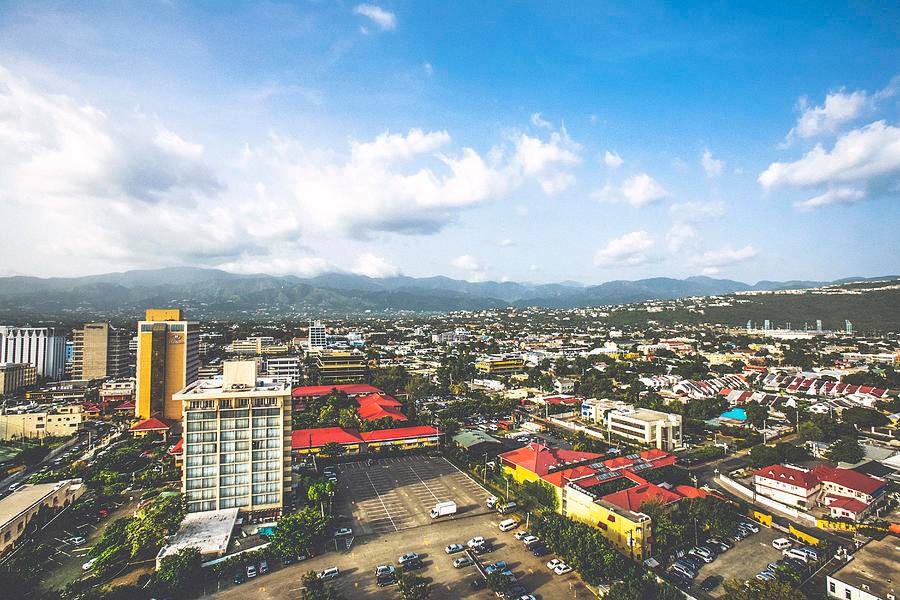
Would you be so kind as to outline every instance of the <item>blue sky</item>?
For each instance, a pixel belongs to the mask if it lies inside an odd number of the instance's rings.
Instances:
[[[184,3],[170,2],[62,4],[0,3],[0,222],[9,223],[0,274],[72,275],[173,265],[211,266],[241,272],[311,274],[338,269],[376,276],[441,274],[473,280],[583,281],[704,274],[746,280],[870,276],[899,273],[900,179],[900,8],[886,3],[844,5],[784,3],[715,4],[598,3],[404,2]]]

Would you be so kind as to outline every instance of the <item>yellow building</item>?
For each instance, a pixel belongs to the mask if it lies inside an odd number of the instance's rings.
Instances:
[[[36,370],[33,365],[26,363],[0,363],[0,396],[4,395],[11,394],[25,387],[31,386],[36,383]]]
[[[326,385],[359,382],[365,378],[367,367],[365,355],[357,351],[321,351],[316,356],[316,364],[322,384]]]
[[[72,378],[78,380],[89,380],[110,377],[122,377],[126,375],[128,370],[128,337],[125,331],[114,328],[107,323],[88,323],[73,332],[73,361]]]
[[[172,399],[174,394],[196,380],[200,362],[199,355],[199,323],[183,320],[179,309],[147,309],[145,320],[139,322],[138,327],[136,406],[135,416],[140,419],[159,417],[173,421],[182,421],[181,402]]]
[[[82,407],[77,404],[73,405],[52,407],[42,411],[0,414],[0,439],[6,440],[26,438],[67,437],[77,433],[83,426],[84,421]]]
[[[650,555],[652,534],[651,518],[645,514],[624,509],[592,494],[589,488],[583,488],[574,482],[562,487],[559,504],[561,513],[565,516],[600,529],[604,537],[621,552],[639,561]]]
[[[474,367],[481,372],[490,375],[510,375],[520,373],[524,370],[524,361],[522,358],[510,357],[487,357],[477,361]]]

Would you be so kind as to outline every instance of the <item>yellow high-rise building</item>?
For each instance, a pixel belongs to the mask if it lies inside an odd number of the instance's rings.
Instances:
[[[138,419],[161,418],[171,421],[182,421],[182,409],[180,400],[173,400],[172,396],[196,380],[200,363],[199,352],[199,323],[183,320],[180,309],[147,309],[145,320],[139,322],[136,373],[137,384],[136,388],[135,415]]]

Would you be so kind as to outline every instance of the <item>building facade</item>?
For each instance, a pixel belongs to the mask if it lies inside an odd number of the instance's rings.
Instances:
[[[0,363],[26,363],[35,366],[37,377],[43,377],[54,380],[59,380],[64,377],[65,369],[65,349],[66,343],[65,336],[53,328],[14,327],[0,326]]]
[[[5,440],[31,438],[58,437],[67,437],[75,434],[83,427],[84,417],[82,406],[78,404],[65,406],[51,407],[41,410],[31,412],[11,413],[0,414],[0,439]]]
[[[257,378],[255,361],[225,361],[222,379],[196,381],[176,394],[175,399],[183,407],[184,420],[182,489],[186,499],[188,513],[236,508],[254,520],[270,520],[279,517],[291,491],[291,388],[286,383]]]
[[[177,421],[182,419],[181,403],[173,399],[174,394],[196,381],[200,363],[199,352],[199,323],[183,320],[179,309],[165,310],[149,309],[146,313],[146,319],[138,323],[138,332],[135,415],[139,420],[154,417]]]
[[[359,382],[364,380],[367,370],[365,355],[357,351],[322,351],[316,357],[316,365],[321,383],[326,384],[337,384]]]
[[[325,349],[327,346],[327,336],[325,326],[320,322],[317,321],[309,326],[308,347],[310,351],[316,351]]]
[[[480,372],[489,375],[509,375],[521,373],[524,369],[524,360],[519,357],[504,356],[500,357],[495,357],[485,357],[479,360],[475,364],[475,368]]]
[[[26,363],[2,363],[0,366],[0,396],[12,394],[24,388],[36,384],[36,370],[33,365]]]
[[[15,546],[20,538],[33,532],[38,523],[35,519],[42,511],[47,511],[47,518],[57,511],[68,506],[87,490],[80,479],[74,479],[50,483],[26,485],[0,500],[0,556]]]
[[[89,380],[110,377],[115,378],[128,376],[129,353],[128,348],[129,334],[123,330],[114,328],[108,323],[89,323],[73,332],[72,376],[74,379]]]
[[[605,419],[606,427],[609,432],[640,443],[651,445],[661,450],[671,451],[682,446],[682,415],[665,413],[647,409],[620,409],[608,412]]]
[[[897,577],[897,566],[900,562],[900,550],[893,536],[889,535],[881,540],[872,540],[864,545],[855,553],[850,561],[845,563],[825,579],[827,597],[843,600],[896,600],[900,595],[900,582]]]
[[[278,381],[282,381],[292,386],[299,386],[302,382],[302,371],[300,357],[296,356],[286,356],[284,357],[268,357],[266,360],[266,369],[267,377]]]

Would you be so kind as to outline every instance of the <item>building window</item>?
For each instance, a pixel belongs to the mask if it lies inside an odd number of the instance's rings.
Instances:
[[[834,582],[830,580],[829,585],[829,592],[831,593],[835,593],[836,589],[836,586]]]

